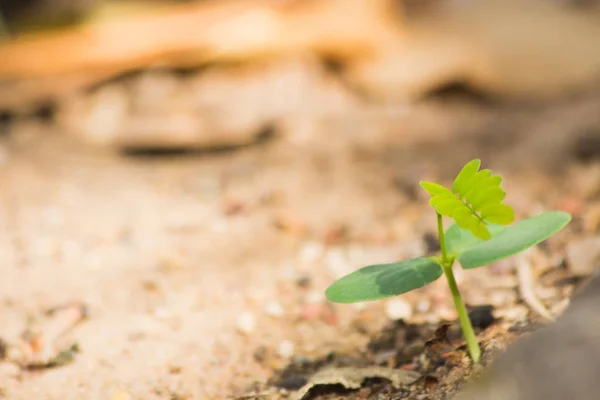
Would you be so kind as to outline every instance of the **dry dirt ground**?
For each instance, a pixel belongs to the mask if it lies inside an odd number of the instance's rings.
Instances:
[[[357,305],[330,305],[322,291],[337,277],[365,264],[387,262],[435,250],[434,229],[435,216],[427,207],[427,197],[417,186],[421,178],[448,182],[464,162],[476,157],[505,177],[508,200],[520,218],[548,209],[570,210],[576,218],[566,230],[524,256],[534,272],[534,292],[551,314],[560,314],[574,285],[563,259],[567,242],[597,232],[600,172],[597,149],[600,126],[600,100],[596,94],[544,105],[500,105],[446,95],[411,106],[349,114],[326,120],[303,120],[251,146],[216,152],[181,154],[117,154],[88,147],[65,137],[44,122],[18,121],[6,125],[1,144],[0,189],[0,333],[3,361],[0,365],[0,399],[162,399],[289,398],[319,365],[394,366],[428,375],[412,385],[397,390],[384,380],[367,382],[363,389],[343,392],[336,388],[319,388],[311,393],[314,398],[446,399],[473,373],[454,325],[444,334],[444,323],[456,318],[444,279],[394,300]],[[496,320],[477,323],[488,358],[529,327],[545,321],[524,300],[516,268],[522,260],[512,259],[468,273],[455,272],[468,305],[491,305]]]

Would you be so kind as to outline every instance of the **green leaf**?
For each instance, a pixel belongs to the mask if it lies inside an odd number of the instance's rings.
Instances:
[[[551,211],[521,221],[494,234],[490,240],[478,242],[463,232],[457,232],[455,228],[448,232],[448,248],[451,248],[451,253],[456,255],[459,262],[464,269],[470,269],[484,266],[516,254],[545,240],[564,228],[571,221],[571,217],[568,213],[557,211]]]
[[[452,192],[456,194],[463,196],[466,191],[470,188],[469,182],[475,175],[480,168],[481,162],[479,159],[475,159],[465,165],[459,173],[456,178],[453,184],[452,188]]]
[[[442,275],[442,267],[435,257],[419,257],[409,260],[388,264],[371,265],[360,269],[341,278],[332,284],[325,292],[326,296],[330,301],[340,303],[351,303],[382,299],[411,291],[436,280]]]
[[[471,222],[469,226],[469,231],[473,232],[474,235],[479,238],[484,240],[488,240],[493,236],[489,229],[489,226],[485,224],[482,220],[472,217]]]
[[[507,225],[513,222],[515,217],[514,210],[510,206],[503,204],[492,204],[481,208],[480,214],[482,219],[497,224],[503,225]]]
[[[451,216],[454,220],[460,227],[465,229],[469,229],[469,225],[470,227],[473,222],[471,221],[476,218],[470,210],[465,207],[461,207],[463,208],[458,208],[454,210]]]
[[[483,205],[487,204],[500,203],[505,199],[506,193],[499,186],[491,185],[481,189],[471,197],[469,197],[471,205],[474,209],[480,209]]]
[[[463,184],[467,187],[458,194],[462,197],[469,197],[474,190],[480,190],[494,183],[494,179],[490,179],[491,177],[491,170],[486,169],[478,172],[473,175],[474,176]]]
[[[432,207],[434,207],[439,214],[450,217],[453,216],[454,211],[464,209],[464,205],[461,200],[457,198],[452,195],[449,196],[445,195],[439,195],[432,197],[429,203]],[[470,212],[467,208],[467,212],[471,213]]]
[[[507,195],[500,186],[502,178],[493,174],[488,168],[480,171],[481,161],[477,159],[466,164],[459,173],[453,183],[452,190],[431,182],[421,182],[421,186],[432,196],[429,203],[440,215],[452,218],[461,228],[470,230],[472,234],[481,239],[490,239],[492,235],[487,226],[492,223],[506,226],[514,221],[514,212],[511,207],[501,203]]]
[[[465,250],[479,243],[485,242],[485,240],[476,236],[467,229],[461,228],[458,224],[454,223],[449,227],[445,233],[446,247],[448,254],[453,257],[456,257]],[[505,230],[505,226],[494,224],[489,224],[488,229],[492,237]]]
[[[453,193],[450,190],[443,186],[436,183],[425,181],[421,181],[419,185],[431,195],[434,196],[434,195],[447,194],[454,197]]]

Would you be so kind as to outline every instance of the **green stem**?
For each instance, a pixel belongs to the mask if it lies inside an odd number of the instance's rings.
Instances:
[[[442,262],[444,265],[448,264],[448,260],[445,241],[445,236],[443,226],[442,216],[438,212],[437,214],[438,234],[439,238],[440,246],[442,257]]]
[[[466,308],[459,291],[452,269],[454,260],[448,258],[445,242],[445,238],[443,228],[442,216],[437,213],[438,229],[442,258],[443,270],[449,286],[458,315],[461,328],[466,341],[468,350],[471,357],[475,363],[479,362],[481,355],[481,351]]]

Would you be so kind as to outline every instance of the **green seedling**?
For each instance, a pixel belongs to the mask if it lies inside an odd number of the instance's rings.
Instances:
[[[437,213],[437,225],[441,255],[415,258],[399,262],[366,266],[337,280],[325,292],[330,301],[340,303],[351,303],[377,300],[405,293],[424,286],[438,279],[444,274],[448,283],[471,358],[477,363],[481,356],[481,351],[465,306],[458,289],[452,269],[454,262],[458,261],[464,269],[468,270],[487,265],[516,254],[545,240],[565,227],[571,220],[571,215],[558,211],[549,211],[513,224],[515,214],[511,207],[502,203],[506,195],[501,186],[502,178],[488,169],[480,170],[481,160],[473,160],[465,165],[455,179],[451,189],[432,182],[421,181],[420,186],[431,195],[429,203]],[[450,217],[454,223],[444,232],[443,217]]]

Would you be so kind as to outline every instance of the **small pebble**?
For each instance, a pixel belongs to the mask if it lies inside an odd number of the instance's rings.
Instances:
[[[436,253],[440,250],[440,244],[438,238],[430,232],[428,232],[423,236],[423,240],[426,247],[426,250],[427,254]]]
[[[338,249],[332,249],[327,252],[326,259],[326,267],[332,276],[336,278],[340,278],[348,273],[350,267],[349,262],[342,251]]]
[[[305,298],[305,302],[309,304],[321,303],[324,299],[324,294],[318,291],[312,291],[307,294]]]
[[[255,329],[256,325],[256,321],[255,317],[252,313],[248,312],[244,312],[238,317],[236,325],[237,329],[241,332],[247,334],[251,333]]]
[[[433,376],[429,375],[427,375],[424,380],[424,384],[425,388],[427,391],[431,391],[435,389],[439,386],[439,380]]]
[[[459,317],[455,308],[451,308],[448,306],[440,306],[439,308],[435,310],[437,317],[442,320],[449,321],[453,321]]]
[[[308,381],[306,377],[302,375],[296,374],[292,374],[283,377],[277,384],[278,387],[282,388],[283,391],[285,389],[290,390],[297,390],[303,387]],[[285,392],[282,393],[285,394]]]
[[[305,275],[297,277],[296,282],[297,286],[301,288],[306,288],[310,287],[311,283],[311,278],[308,276]]]
[[[412,315],[412,308],[409,303],[401,298],[395,298],[387,301],[386,308],[385,312],[387,317],[392,320],[409,319]]]
[[[571,242],[567,247],[566,252],[566,259],[569,270],[575,275],[585,277],[593,274],[596,269],[600,266],[600,235]]]
[[[517,305],[504,309],[495,311],[496,316],[499,318],[505,319],[509,321],[524,321],[527,317],[529,312],[528,308],[522,305]]]
[[[493,309],[493,305],[482,305],[473,308],[468,314],[472,324],[475,328],[484,329],[488,327],[494,322]]]
[[[266,305],[265,310],[266,314],[272,317],[279,317],[283,315],[284,314],[284,310],[280,303],[276,301],[271,301]]]
[[[355,310],[359,311],[363,311],[367,309],[368,307],[368,303],[366,302],[361,302],[357,303],[353,303],[352,306]]]
[[[267,347],[263,346],[259,346],[253,353],[253,356],[254,360],[261,364],[264,364],[267,360],[269,353],[269,351]]]
[[[304,245],[300,251],[299,255],[298,255],[300,262],[307,263],[311,263],[317,261],[319,257],[323,254],[323,246],[317,242],[309,242]]]
[[[282,341],[281,341],[278,347],[278,353],[282,358],[286,358],[286,359],[290,358],[294,355],[295,351],[295,347],[294,343],[290,340],[284,340]]]
[[[431,306],[431,304],[429,300],[427,299],[422,299],[418,301],[415,306],[415,311],[419,312],[420,313],[425,313],[429,311]]]

